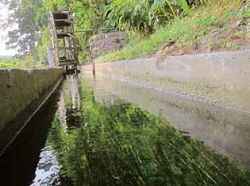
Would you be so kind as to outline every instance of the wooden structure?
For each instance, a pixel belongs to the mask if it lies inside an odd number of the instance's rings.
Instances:
[[[66,70],[66,71],[71,70],[77,70],[78,61],[77,52],[76,42],[74,34],[73,19],[72,13],[69,11],[66,10],[62,11],[50,11],[48,15],[48,24],[50,39],[50,45],[51,49],[50,50],[52,54],[52,61],[53,65],[58,66],[64,66]]]

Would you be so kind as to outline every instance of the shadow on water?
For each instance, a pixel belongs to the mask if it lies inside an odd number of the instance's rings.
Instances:
[[[168,122],[162,118],[156,117],[145,110],[129,103],[125,103],[117,97],[113,96],[111,100],[112,104],[104,104],[97,101],[94,93],[91,87],[86,83],[85,79],[80,80],[82,96],[81,102],[84,108],[81,111],[83,120],[81,127],[65,130],[59,118],[54,119],[48,138],[48,143],[57,153],[58,159],[62,166],[60,177],[61,185],[86,185],[97,186],[101,185],[105,186],[116,185],[187,185],[249,185],[250,178],[248,172],[239,168],[224,156],[220,155],[208,148],[198,141],[192,139],[184,133],[170,126]]]
[[[11,145],[2,157],[0,157],[0,186],[25,186],[31,184],[35,176],[35,172],[39,159],[39,155],[46,142],[48,131],[50,127],[55,114],[57,108],[56,104],[58,100],[59,92],[58,89],[47,102],[43,106],[27,125],[24,129]]]

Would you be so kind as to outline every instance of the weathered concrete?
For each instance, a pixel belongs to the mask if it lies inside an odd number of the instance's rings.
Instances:
[[[3,148],[23,125],[28,118],[38,107],[53,89],[55,85],[62,76],[63,70],[58,68],[52,69],[26,70],[20,70],[16,69],[10,70],[4,69],[0,69],[0,133],[0,152]]]
[[[120,79],[146,87],[153,88],[163,91],[173,91],[177,94],[181,94],[191,98],[212,103],[216,103],[239,110],[250,113],[250,50],[245,50],[243,51],[227,52],[211,53],[195,55],[174,56],[170,56],[160,60],[153,58],[146,58],[124,61],[110,63],[96,64],[96,74],[100,73],[108,75],[116,79]],[[83,72],[91,72],[91,66],[83,66],[82,68]]]

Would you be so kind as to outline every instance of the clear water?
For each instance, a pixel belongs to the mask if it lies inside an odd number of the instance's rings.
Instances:
[[[113,80],[106,77],[78,76],[70,75],[64,82],[62,87],[46,104],[32,120],[8,151],[0,160],[1,173],[0,185],[102,185],[210,185],[250,185],[250,175],[248,170],[250,159],[249,140],[249,115],[194,101],[164,92],[157,91]]]

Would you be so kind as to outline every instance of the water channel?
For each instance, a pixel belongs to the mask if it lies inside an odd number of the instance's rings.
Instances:
[[[152,89],[144,88],[127,82],[116,80],[100,75],[94,78],[90,75],[78,75],[68,75],[62,85],[29,123],[7,151],[0,159],[0,186],[7,186],[15,185],[22,186],[30,185],[34,186],[43,185],[79,185],[102,186],[109,185],[148,185],[152,186],[173,185],[250,185],[250,114],[239,112],[213,105],[195,101],[185,97]]]

